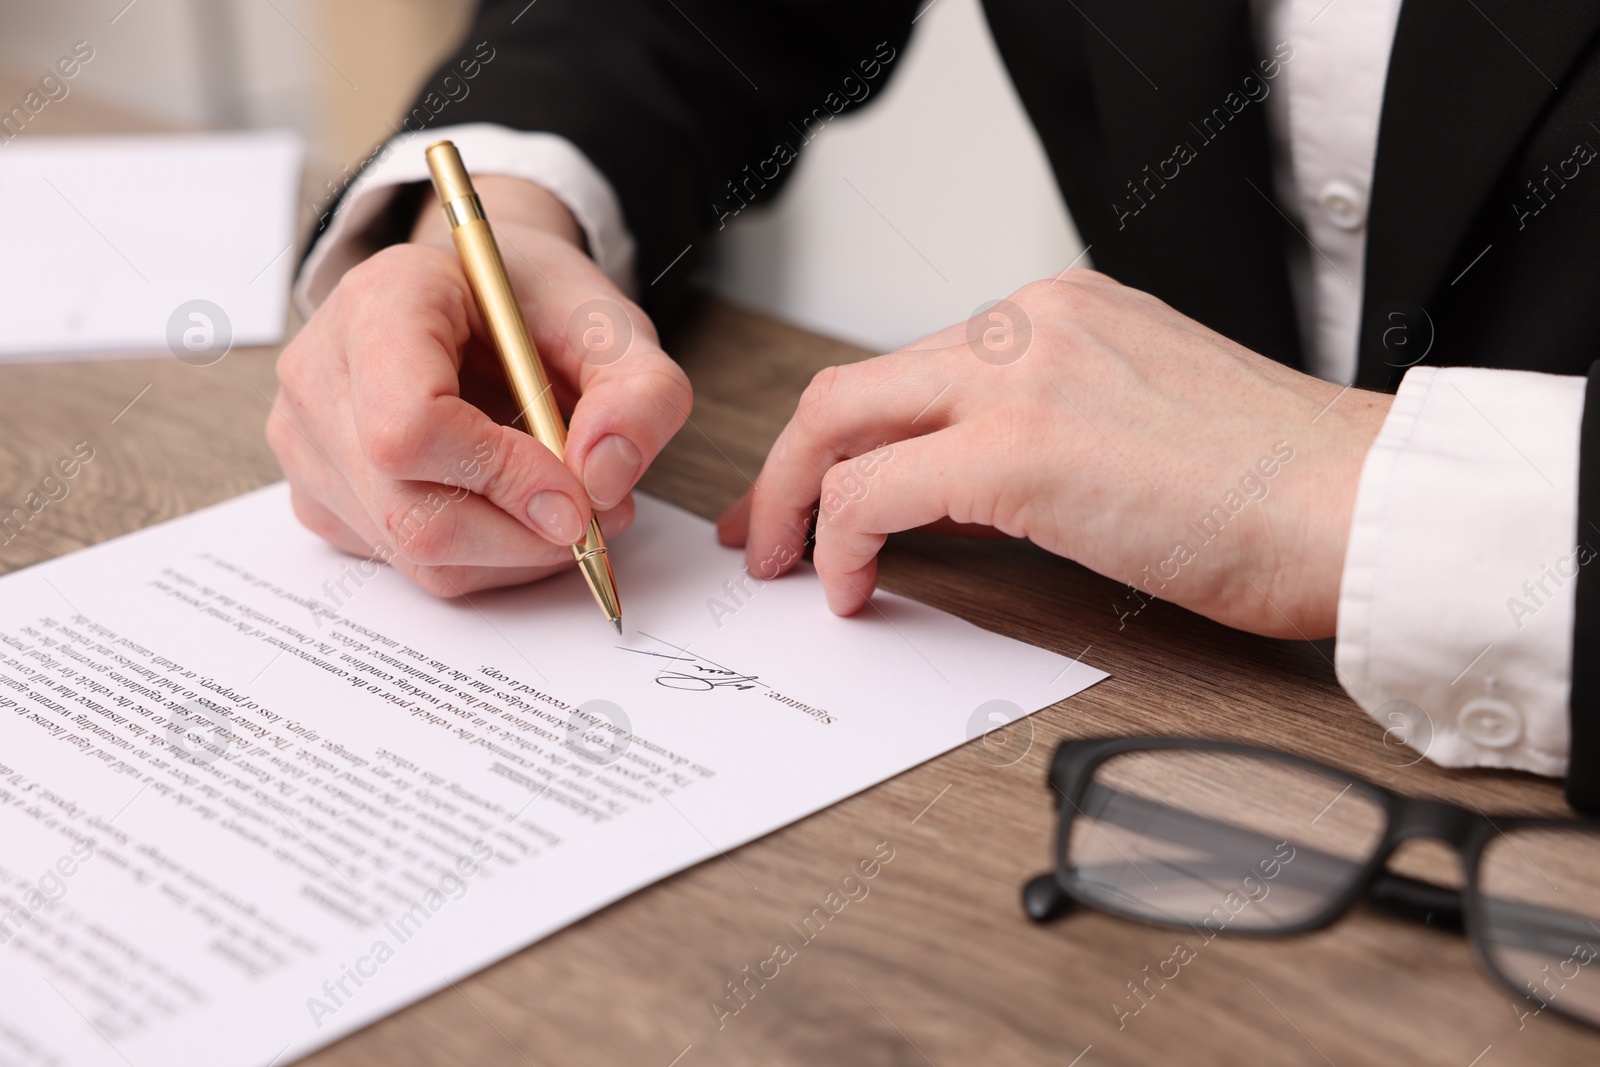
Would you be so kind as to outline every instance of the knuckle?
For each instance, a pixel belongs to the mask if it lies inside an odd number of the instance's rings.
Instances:
[[[820,538],[825,532],[836,533],[847,524],[850,510],[847,505],[851,498],[843,477],[836,466],[825,475],[819,490],[816,534]]]
[[[415,583],[426,592],[441,599],[452,599],[460,597],[463,592],[459,584],[452,579],[453,568],[427,564],[420,564],[411,568],[410,575]]]
[[[412,267],[416,251],[415,247],[405,244],[396,244],[382,249],[353,266],[340,278],[337,289],[359,300],[363,297],[389,290],[400,275],[407,273]]]
[[[686,373],[674,362],[668,359],[654,372],[652,385],[664,398],[676,417],[676,424],[681,425],[688,417],[692,410],[694,399],[693,387]]]
[[[848,462],[836,463],[824,473],[820,487],[820,492],[824,497],[835,496],[841,499],[845,498],[850,485],[850,472]]]
[[[466,306],[471,300],[457,257],[440,248],[411,244],[388,246],[349,269],[340,279],[325,306],[312,318],[326,317],[325,335],[334,338],[333,352],[357,351],[379,343],[373,339],[425,330],[436,332],[442,342],[460,345],[469,334]]]
[[[617,302],[629,319],[631,327],[636,335],[652,345],[659,346],[659,334],[653,321],[638,303],[624,295]]]
[[[334,540],[337,532],[330,513],[320,506],[313,503],[309,497],[299,490],[291,489],[291,508],[298,521],[309,531],[330,542]]]
[[[1072,318],[1082,313],[1096,296],[1090,288],[1070,279],[1071,271],[1059,283],[1043,282],[1031,283],[1018,293],[1017,302],[1045,321],[1056,315]]]
[[[556,462],[552,453],[530,435],[506,431],[502,443],[481,463],[473,490],[503,508],[509,508],[524,502],[539,489],[547,466]]]
[[[1034,305],[1051,297],[1064,285],[1068,285],[1073,272],[1069,271],[1058,280],[1035,280],[1023,286],[1014,293],[1012,299],[1019,304]]]
[[[450,516],[443,514],[449,502],[438,494],[431,491],[420,497],[404,500],[385,514],[382,526],[385,535],[402,556],[418,566],[440,566],[449,560],[455,539],[455,524]]]
[[[297,338],[282,350],[276,365],[276,373],[282,392],[292,396],[302,395],[311,380],[310,359],[310,343],[303,338]]]
[[[1103,299],[1087,288],[1079,285],[1064,285],[1056,286],[1053,292],[1043,294],[1030,306],[1035,312],[1035,327],[1051,336],[1055,344],[1059,345],[1063,337],[1072,334],[1072,326],[1080,326],[1091,320],[1097,307],[1101,305]]]
[[[353,266],[340,277],[325,310],[348,329],[368,330],[374,323],[385,323],[397,312],[405,314],[406,305],[396,303],[397,293],[436,294],[441,283],[451,284],[460,271],[459,260],[443,249],[401,242],[382,249]]]
[[[827,531],[835,535],[850,528],[859,511],[850,507],[852,502],[862,499],[866,494],[866,486],[853,461],[844,461],[834,465],[824,474],[819,491],[817,508],[816,529],[819,538]]]
[[[286,471],[293,453],[295,432],[285,417],[281,415],[275,404],[268,414],[265,427],[266,442]]]
[[[654,446],[659,447],[686,423],[692,412],[694,393],[688,378],[678,366],[669,360],[665,360],[628,378],[624,383],[628,400],[637,410],[650,416],[641,425],[647,430],[646,438],[654,438]]]
[[[796,418],[809,421],[830,410],[843,385],[844,369],[838,366],[828,366],[818,371],[804,390],[797,406]]]
[[[384,249],[353,266],[341,276],[335,288],[336,297],[341,302],[352,301],[358,306],[366,302],[369,297],[383,288],[393,260],[389,249]]]
[[[403,410],[396,412],[382,412],[357,424],[363,456],[374,470],[389,477],[400,479],[414,479],[425,451],[427,435],[423,429],[428,423],[426,418],[418,413]]]
[[[1034,281],[1019,290],[1014,300],[1026,308],[1036,310],[1048,309],[1069,314],[1082,309],[1099,297],[1099,287],[1091,281],[1074,276],[1084,272],[1074,269],[1055,279]]]

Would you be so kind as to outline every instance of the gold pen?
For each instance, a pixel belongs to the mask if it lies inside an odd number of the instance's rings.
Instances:
[[[481,310],[530,433],[560,459],[564,458],[566,429],[536,349],[532,341],[483,208],[455,146],[448,140],[435,143],[426,148],[426,159],[469,284]],[[597,515],[591,519],[585,538],[572,546],[578,565],[606,619],[622,634],[620,601]]]

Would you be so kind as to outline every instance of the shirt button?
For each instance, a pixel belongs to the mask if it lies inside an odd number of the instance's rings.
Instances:
[[[1353,231],[1361,228],[1365,223],[1367,205],[1365,196],[1355,187],[1343,181],[1335,180],[1327,183],[1319,195],[1319,202],[1324,212],[1333,224],[1343,229]]]
[[[1522,716],[1515,706],[1502,699],[1484,696],[1472,699],[1463,704],[1458,713],[1457,727],[1467,739],[1482,747],[1498,749],[1507,747],[1517,742],[1522,732]]]

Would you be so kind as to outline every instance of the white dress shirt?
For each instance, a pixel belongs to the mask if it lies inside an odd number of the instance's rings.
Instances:
[[[624,292],[634,296],[635,243],[624,222],[621,206],[611,185],[589,159],[567,139],[550,133],[517,131],[489,123],[474,123],[400,134],[376,153],[372,161],[348,187],[338,210],[304,262],[292,294],[302,315],[309,318],[347,270],[377,250],[367,241],[367,231],[380,217],[401,185],[431,180],[422,148],[438,140],[451,139],[466,158],[473,160],[473,173],[512,176],[537,181],[564,203],[586,235],[590,256]]]
[[[1486,369],[1417,367],[1408,372],[1362,471],[1341,586],[1335,668],[1342,686],[1384,728],[1386,741],[1406,741],[1442,765],[1514,768],[1552,776],[1565,773],[1569,750],[1568,708],[1575,581],[1578,442],[1585,382],[1580,378]],[[1368,207],[1385,78],[1401,0],[1253,0],[1258,52],[1287,40],[1294,50],[1265,100],[1278,205],[1307,241],[1290,249],[1290,275],[1307,366],[1322,378],[1349,384],[1357,364]],[[543,184],[573,212],[600,267],[627,292],[634,292],[634,245],[612,187],[576,146],[556,135],[477,124],[430,130],[428,138],[452,138],[479,172],[517,176]],[[309,317],[349,267],[373,251],[364,234],[400,185],[428,178],[421,150],[382,153],[351,186],[338,213],[308,258],[295,287],[296,304]]]

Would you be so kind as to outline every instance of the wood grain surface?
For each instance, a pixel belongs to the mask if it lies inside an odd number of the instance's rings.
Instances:
[[[1548,1014],[1519,1021],[1511,998],[1480,973],[1464,939],[1359,911],[1326,932],[1280,941],[1215,939],[1120,1028],[1112,1004],[1173,950],[1174,934],[1087,912],[1041,928],[1023,918],[1018,889],[1046,863],[1054,818],[1043,781],[1047,759],[1060,739],[1107,733],[1176,733],[1251,740],[1319,757],[1407,791],[1503,811],[1564,811],[1557,784],[1517,774],[1447,772],[1383,746],[1378,728],[1338,690],[1325,646],[1242,636],[1160,602],[1119,622],[1124,588],[1024,544],[910,535],[892,539],[883,559],[883,584],[1002,633],[1088,660],[1112,678],[983,742],[971,743],[796,824],[651,887],[309,1058],[318,1067],[396,1067],[421,1064],[860,1065],[1424,1064],[1595,1063],[1600,1038]],[[63,500],[51,504],[0,550],[0,567],[12,569],[220,501],[280,476],[260,430],[273,388],[272,352],[236,351],[214,366],[196,369],[172,358],[0,368],[0,510],[9,509],[80,440],[96,451]],[[710,517],[741,493],[813,372],[867,353],[707,299],[668,341],[698,389],[693,417],[646,478],[647,490]],[[789,929],[883,841],[895,856],[819,937],[801,946]],[[783,939],[798,953],[735,1014],[718,1018],[712,1007]],[[1441,847],[1410,846],[1409,868],[1455,870]]]

